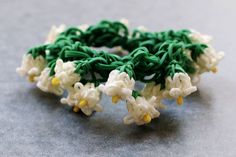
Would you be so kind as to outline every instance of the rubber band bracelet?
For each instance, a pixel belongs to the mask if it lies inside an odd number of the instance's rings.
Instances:
[[[46,42],[39,46],[31,48],[23,57],[21,67],[17,68],[17,72],[21,75],[27,77],[30,82],[35,82],[38,88],[45,92],[49,92],[58,95],[62,95],[66,91],[66,97],[61,98],[61,103],[70,105],[75,112],[82,111],[85,115],[89,116],[94,112],[99,112],[104,109],[100,103],[102,93],[111,97],[113,104],[122,100],[126,101],[128,113],[123,119],[125,124],[135,123],[141,125],[151,122],[152,119],[159,117],[161,109],[166,107],[161,101],[168,98],[176,99],[176,103],[180,106],[183,102],[183,98],[198,90],[196,86],[200,79],[200,75],[206,72],[217,72],[217,63],[225,56],[223,52],[216,52],[211,43],[211,37],[200,33],[196,31],[186,29],[177,31],[171,30],[159,32],[148,32],[146,28],[142,27],[129,31],[127,20],[113,21],[104,20],[93,26],[84,25],[66,28],[63,24],[59,27],[53,26],[48,35]],[[145,83],[145,87],[141,90],[135,89],[136,80]]]

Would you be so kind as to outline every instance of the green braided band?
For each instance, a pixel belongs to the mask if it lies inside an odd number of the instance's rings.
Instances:
[[[147,82],[155,81],[158,85],[160,83],[164,86],[163,80],[168,76],[172,76],[178,72],[194,73],[195,69],[193,63],[208,45],[200,43],[192,43],[188,36],[191,31],[187,30],[173,31],[173,30],[162,32],[146,32],[136,29],[131,34],[123,23],[119,22],[102,21],[96,25],[90,27],[84,31],[81,30],[75,27],[69,28],[60,34],[54,43],[53,43],[32,48],[29,52],[34,58],[41,55],[46,59],[51,70],[50,76],[54,75],[54,71],[55,63],[58,58],[62,59],[64,62],[69,61],[73,61],[76,65],[76,73],[80,74],[84,83],[91,82],[98,84],[106,81],[110,72],[115,69],[126,72],[131,77],[138,81]],[[129,52],[129,54],[123,57],[103,51],[97,51],[95,48],[104,46],[110,48],[120,46]],[[186,49],[191,51],[191,58],[187,57],[185,53]],[[93,76],[90,80],[83,77],[89,73]],[[101,76],[98,80],[95,73]],[[149,78],[145,77],[151,75],[154,77]]]
[[[97,24],[84,29],[81,27],[72,27],[65,30],[63,25],[57,28],[53,27],[49,34],[48,39],[45,44],[32,48],[28,52],[23,58],[21,67],[16,69],[19,74],[27,76],[29,81],[33,82],[37,82],[36,86],[43,91],[53,93],[57,95],[63,95],[64,91],[68,92],[66,97],[61,98],[61,103],[69,105],[73,107],[73,111],[77,112],[80,110],[89,117],[94,111],[98,112],[102,111],[102,106],[100,105],[101,93],[105,94],[111,97],[113,103],[116,103],[120,100],[125,100],[127,104],[128,115],[123,118],[125,124],[135,123],[138,125],[149,123],[152,119],[157,118],[160,114],[158,110],[166,106],[160,101],[167,98],[176,99],[176,103],[180,105],[183,103],[183,98],[197,90],[196,84],[199,80],[202,73],[210,71],[217,72],[216,66],[223,56],[223,52],[217,54],[210,44],[210,37],[202,34],[193,30],[185,30],[174,31],[172,30],[160,32],[148,32],[139,28],[130,32],[125,24],[116,21],[114,22],[104,20]],[[145,86],[141,91],[135,88],[135,81],[145,82]],[[117,51],[121,51],[119,55],[117,53],[111,53],[112,49]]]

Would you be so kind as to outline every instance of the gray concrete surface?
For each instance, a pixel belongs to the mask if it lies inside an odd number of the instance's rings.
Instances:
[[[235,20],[236,14],[235,8],[236,4],[235,0],[205,0],[161,1],[157,0],[143,1],[126,0],[122,1],[101,0],[97,1],[61,0],[0,0],[0,96],[0,157],[29,156],[53,156],[57,157],[66,156],[70,157],[79,156],[132,156],[187,157],[191,156],[210,157],[236,157],[236,111],[236,85],[235,62],[236,55],[235,32],[236,24]],[[134,125],[128,126],[122,124],[122,118],[126,113],[123,102],[113,107],[109,98],[104,97],[102,102],[106,110],[102,113],[97,113],[89,118],[74,113],[67,107],[60,104],[58,98],[49,94],[42,93],[33,85],[16,75],[15,68],[20,65],[21,58],[28,48],[42,43],[51,25],[65,23],[66,25],[93,24],[104,18],[111,19],[119,19],[123,17],[129,18],[132,27],[143,25],[154,31],[169,29],[193,28],[202,32],[213,35],[215,48],[226,51],[226,57],[220,64],[218,74],[205,74],[199,86],[199,91],[186,99],[184,106],[178,108],[172,101],[168,101],[168,109],[162,112],[160,118],[146,126],[138,127]]]

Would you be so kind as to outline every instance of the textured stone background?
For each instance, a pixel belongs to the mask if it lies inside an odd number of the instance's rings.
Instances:
[[[235,29],[236,25],[235,18],[236,13],[235,9],[236,1],[232,0],[205,0],[161,1],[157,0],[143,1],[126,0],[122,1],[101,0],[97,1],[59,0],[0,0],[0,92],[0,156],[4,157],[25,156],[66,156],[70,157],[77,156],[166,156],[177,156],[181,157],[188,156],[217,156],[232,157],[236,155],[236,113],[235,95],[236,91],[235,68],[236,47],[235,42]],[[186,99],[184,106],[178,108],[172,101],[168,101],[168,109],[162,112],[160,118],[146,126],[138,127],[134,125],[128,126],[122,124],[122,118],[126,113],[124,102],[112,107],[110,99],[104,96],[102,103],[105,107],[105,111],[88,118],[74,113],[67,107],[60,104],[57,97],[41,92],[33,85],[16,75],[15,68],[20,65],[21,58],[28,48],[44,42],[47,33],[51,25],[65,23],[66,25],[93,24],[104,18],[111,19],[119,19],[123,17],[128,18],[132,27],[143,25],[154,31],[170,29],[192,28],[213,35],[215,47],[219,50],[225,50],[227,56],[220,64],[218,74],[205,74],[199,86],[199,91]]]

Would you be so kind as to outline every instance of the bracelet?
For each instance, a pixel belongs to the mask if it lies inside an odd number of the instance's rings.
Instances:
[[[22,76],[26,76],[30,82],[35,82],[37,87],[43,91],[53,93],[60,96],[66,91],[66,97],[61,98],[61,103],[66,104],[72,107],[74,112],[82,111],[85,115],[89,116],[94,112],[99,112],[104,109],[100,104],[102,93],[111,97],[112,103],[117,103],[121,100],[125,100],[127,104],[128,115],[123,120],[125,124],[135,123],[141,125],[151,122],[152,119],[159,117],[160,113],[159,110],[164,109],[163,99],[176,99],[176,103],[180,106],[183,102],[183,98],[198,90],[196,86],[200,79],[200,75],[206,72],[217,72],[217,64],[224,57],[224,52],[216,52],[211,43],[211,37],[200,33],[194,30],[187,30],[187,29],[175,31],[171,30],[159,32],[149,32],[143,27],[139,27],[131,32],[128,29],[128,25],[127,20],[113,21],[104,20],[93,26],[84,25],[66,28],[63,24],[59,27],[53,26],[48,35],[46,42],[39,46],[31,48],[23,57],[21,66],[16,71]],[[141,90],[135,88],[135,81],[143,82],[146,86]]]

